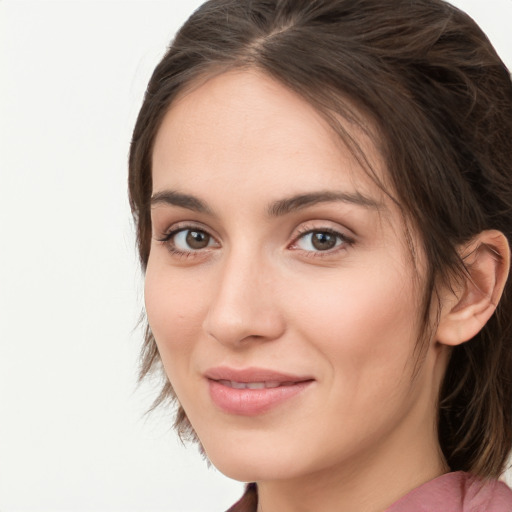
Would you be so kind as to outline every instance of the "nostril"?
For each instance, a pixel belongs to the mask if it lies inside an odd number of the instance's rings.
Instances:
[[[267,284],[263,284],[261,279],[262,275],[260,262],[251,259],[250,255],[237,253],[233,251],[226,260],[223,270],[218,276],[217,287],[204,320],[203,328],[208,335],[223,344],[236,345],[266,341],[278,338],[284,330],[283,316],[281,307],[271,292],[271,287]]]
[[[281,336],[284,331],[284,324],[277,309],[271,314],[261,310],[253,310],[237,316],[227,314],[226,311],[217,312],[212,310],[207,316],[204,323],[204,329],[207,335],[222,344],[244,346],[248,344],[273,340]]]

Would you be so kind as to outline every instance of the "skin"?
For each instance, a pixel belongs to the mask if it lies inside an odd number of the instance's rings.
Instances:
[[[174,102],[157,134],[153,156],[153,236],[146,275],[145,298],[148,318],[168,377],[211,462],[225,475],[243,481],[258,481],[260,511],[380,512],[408,491],[448,470],[439,449],[436,431],[436,400],[449,350],[433,336],[419,365],[414,351],[418,337],[422,271],[421,256],[415,268],[406,242],[402,216],[371,181],[323,118],[304,99],[255,70],[223,73],[200,84]],[[262,414],[247,416],[225,413],[211,401],[205,371],[219,365],[235,368],[261,367],[314,379],[301,393]],[[326,192],[345,195],[344,200],[327,200],[270,215],[269,207],[292,196]],[[359,130],[346,125],[382,177],[386,169],[375,147]],[[312,244],[310,232],[328,233],[336,242],[332,249],[320,250]],[[200,249],[187,245],[187,228],[203,232],[208,245]],[[176,193],[194,197],[197,201],[175,201]]]

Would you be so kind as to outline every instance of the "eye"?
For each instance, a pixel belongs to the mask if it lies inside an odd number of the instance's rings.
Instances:
[[[191,228],[181,228],[173,230],[164,237],[160,241],[166,244],[171,252],[178,253],[191,253],[213,247],[217,247],[218,244],[214,238],[206,231],[196,228],[189,227]]]
[[[209,234],[204,231],[193,229],[183,229],[174,234],[172,238],[173,244],[177,251],[188,251],[192,250],[194,251],[204,249],[213,245],[214,240]]]
[[[295,242],[295,247],[305,251],[312,251],[316,252],[327,251],[334,249],[340,246],[345,242],[347,242],[346,238],[341,234],[331,230],[312,230],[301,235]]]

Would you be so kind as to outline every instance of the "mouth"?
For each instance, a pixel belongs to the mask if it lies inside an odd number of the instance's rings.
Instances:
[[[271,389],[283,386],[291,386],[298,383],[296,382],[289,381],[285,382],[274,381],[254,382],[241,382],[226,380],[217,380],[218,383],[235,389]]]
[[[313,383],[314,379],[308,376],[291,375],[264,369],[252,368],[239,370],[223,367],[219,367],[208,370],[205,375],[208,383],[210,398],[216,406],[224,412],[232,415],[253,416],[263,414],[289,401],[294,400],[307,388]]]

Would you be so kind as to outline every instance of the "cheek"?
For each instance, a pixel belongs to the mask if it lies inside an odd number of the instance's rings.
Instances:
[[[194,349],[193,341],[198,339],[202,328],[204,313],[207,304],[205,291],[200,280],[176,272],[157,261],[150,260],[146,272],[144,292],[147,318],[169,378],[175,369],[184,364],[184,360]]]
[[[297,319],[302,319],[300,327],[309,339],[314,339],[317,350],[321,352],[335,369],[344,369],[337,375],[353,376],[354,381],[366,378],[371,371],[372,381],[387,379],[391,381],[400,379],[405,365],[413,352],[417,335],[417,327],[416,320],[418,308],[418,300],[413,289],[411,273],[402,268],[394,269],[388,266],[385,273],[379,268],[364,267],[363,271],[348,270],[345,275],[337,275],[335,279],[327,276],[321,281],[317,281],[314,288],[309,287],[309,293],[295,293],[295,304],[293,314]],[[361,388],[367,389],[367,384]]]
[[[344,449],[347,439],[351,440],[350,445],[364,444],[384,433],[391,431],[408,413],[414,405],[420,389],[412,389],[411,382],[414,367],[413,356],[417,338],[417,299],[408,272],[401,271],[385,273],[368,269],[361,273],[353,270],[335,280],[327,279],[317,287],[317,293],[309,293],[307,299],[295,300],[293,308],[301,338],[308,340],[309,346],[314,348],[316,354],[311,354],[311,361],[324,361],[321,388],[327,391],[321,395],[321,415],[326,420],[319,426],[316,421],[308,421],[320,434],[316,439],[318,451],[326,457],[331,456],[323,451],[322,439],[340,438],[340,446]],[[340,437],[339,424],[343,424],[344,435]],[[319,415],[316,410],[313,419]]]

